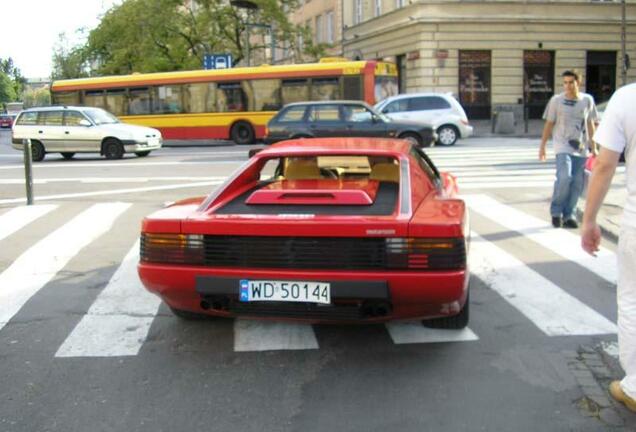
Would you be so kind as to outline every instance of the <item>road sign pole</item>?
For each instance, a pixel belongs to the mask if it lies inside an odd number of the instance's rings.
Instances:
[[[25,176],[26,189],[27,201],[27,205],[33,205],[33,188],[32,165],[32,144],[31,139],[23,140],[23,152],[24,156]]]

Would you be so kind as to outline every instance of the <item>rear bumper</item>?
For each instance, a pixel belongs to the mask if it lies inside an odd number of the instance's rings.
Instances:
[[[459,124],[460,132],[460,137],[462,138],[466,138],[471,137],[474,133],[474,129],[472,125]]]
[[[230,317],[241,316],[299,320],[309,322],[382,322],[399,319],[424,319],[456,315],[465,304],[468,287],[468,270],[437,272],[369,272],[261,270],[174,266],[156,264],[140,263],[138,269],[141,280],[147,289],[161,297],[163,301],[173,308],[212,315]],[[318,305],[310,303],[274,302],[239,302],[239,283],[240,279],[263,280],[301,280],[330,282],[332,287],[331,305]]]

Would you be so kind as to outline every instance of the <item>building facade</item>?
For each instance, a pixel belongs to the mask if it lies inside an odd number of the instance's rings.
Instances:
[[[343,7],[347,0],[301,0],[301,4],[299,8],[293,12],[289,18],[292,23],[299,25],[303,25],[309,29],[313,37],[313,41],[314,45],[323,44],[326,46],[325,52],[330,56],[338,56],[342,55],[343,26]],[[302,46],[306,41],[298,40],[298,46]]]
[[[595,97],[597,103],[607,100],[614,90],[622,84],[621,36],[626,35],[626,52],[631,59],[636,57],[636,0],[627,0],[624,33],[620,1],[553,0],[342,0],[342,54],[349,58],[390,60],[397,64],[400,75],[400,92],[405,93],[424,91],[451,92],[456,96],[471,118],[488,118],[497,110],[512,110],[522,117],[525,108],[531,118],[540,117],[547,101],[553,94],[561,91],[561,73],[567,69],[575,69],[582,73],[582,88]],[[337,12],[336,1],[310,0],[295,14],[302,19],[309,15],[311,3],[329,4]],[[626,82],[636,81],[636,69],[627,68]]]

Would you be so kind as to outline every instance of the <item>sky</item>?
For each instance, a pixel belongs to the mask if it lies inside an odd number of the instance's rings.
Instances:
[[[120,4],[122,0],[0,0],[0,9],[2,17],[0,21],[0,58],[5,59],[11,57],[23,76],[27,78],[47,78],[51,75],[53,50],[59,40],[59,33],[66,33],[67,38],[73,45],[85,41],[77,33],[78,28],[94,29],[99,23],[100,17],[115,4]]]

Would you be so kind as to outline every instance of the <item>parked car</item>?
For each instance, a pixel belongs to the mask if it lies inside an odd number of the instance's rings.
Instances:
[[[464,110],[457,100],[451,94],[431,93],[416,93],[412,94],[402,94],[387,98],[376,104],[375,108],[392,119],[400,121],[422,122],[432,125],[438,136],[437,144],[448,146],[454,145],[458,139],[470,137],[473,133],[473,127],[470,125]]]
[[[23,139],[31,139],[33,161],[42,161],[47,153],[60,152],[65,159],[71,159],[78,152],[99,153],[109,159],[121,159],[125,153],[134,153],[140,157],[147,156],[152,151],[162,147],[162,135],[157,129],[121,123],[115,116],[100,108],[67,106],[54,106],[28,109],[21,112],[16,119],[12,133],[12,144],[15,149],[23,151]]]
[[[455,179],[449,174],[439,172],[424,150],[403,140],[371,138],[318,138],[286,141],[258,151],[223,185],[208,196],[183,200],[146,217],[142,223],[139,275],[146,288],[160,297],[179,318],[194,319],[206,316],[231,317],[261,317],[318,322],[382,322],[397,319],[422,319],[429,326],[443,328],[462,328],[467,325],[469,314],[469,272],[466,265],[469,233],[467,207],[459,197]]]
[[[0,114],[0,128],[10,128],[12,127],[15,116],[14,114]]]
[[[322,137],[382,137],[406,139],[412,144],[422,147],[427,147],[434,144],[436,137],[431,126],[423,124],[393,121],[364,102],[358,101],[322,101],[320,102],[304,102],[288,104],[281,109],[268,123],[264,141],[268,144],[287,139]]]

